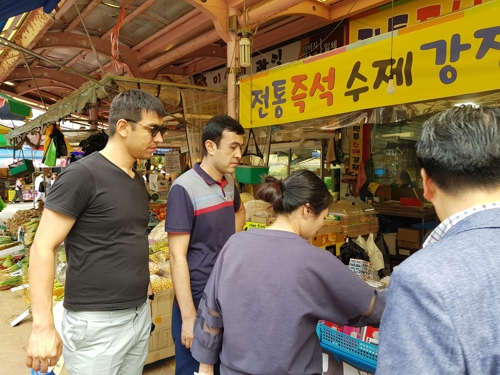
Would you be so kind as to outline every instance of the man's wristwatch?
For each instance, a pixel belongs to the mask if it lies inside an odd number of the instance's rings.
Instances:
[[[154,300],[155,295],[153,294],[155,293],[148,295],[149,300]]]

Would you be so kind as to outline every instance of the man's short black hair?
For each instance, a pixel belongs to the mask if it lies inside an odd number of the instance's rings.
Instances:
[[[135,89],[126,91],[122,92],[113,99],[110,107],[108,132],[110,137],[112,137],[116,130],[116,124],[119,119],[128,119],[132,121],[139,122],[142,118],[143,111],[147,113],[155,113],[162,118],[167,114],[161,101],[146,91]],[[135,129],[135,124],[131,122],[132,129]]]
[[[244,135],[245,133],[244,129],[240,123],[231,117],[224,115],[219,116],[215,116],[210,119],[203,129],[202,137],[203,151],[204,156],[208,155],[205,143],[208,140],[212,141],[219,147],[222,136],[223,131],[226,131],[235,133],[238,135]]]

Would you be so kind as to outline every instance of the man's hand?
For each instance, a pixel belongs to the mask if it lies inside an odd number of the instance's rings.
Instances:
[[[181,336],[181,343],[188,349],[192,348],[192,344],[194,337],[194,327],[195,315],[191,316],[187,318],[183,318]]]
[[[26,365],[36,371],[47,372],[49,366],[55,366],[62,353],[62,340],[54,327],[38,332],[32,331],[28,344]]]

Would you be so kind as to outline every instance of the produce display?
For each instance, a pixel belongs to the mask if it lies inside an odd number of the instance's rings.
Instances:
[[[14,287],[22,285],[22,276],[10,276],[10,277],[3,279],[5,280],[0,281],[0,290],[8,290]]]
[[[150,275],[157,274],[160,270],[160,266],[157,264],[151,261],[149,263],[149,269]]]
[[[13,235],[16,235],[20,226],[29,222],[33,219],[41,217],[42,210],[36,209],[31,209],[27,210],[17,210],[11,218],[6,221],[6,227],[7,231]]]
[[[150,278],[153,292],[157,292],[159,291],[173,288],[173,283],[171,278],[168,278],[162,277],[158,275],[151,275]]]
[[[245,217],[246,222],[252,222],[252,216],[256,216],[262,218],[270,219],[270,221],[274,222],[276,215],[270,204],[264,201],[260,200],[251,200],[244,203],[246,214],[246,219]]]
[[[0,290],[8,290],[14,287],[22,287],[16,291],[23,297],[29,307],[31,303],[30,298],[29,288],[25,287],[29,282],[28,276],[29,260],[29,249],[33,243],[43,209],[43,204],[39,204],[39,209],[19,210],[9,219],[5,223],[5,231],[7,235],[0,236],[0,248],[7,249],[13,246],[17,246],[21,242],[13,242],[11,238],[19,238],[23,245],[25,254],[15,255],[8,255],[0,259]],[[64,288],[55,279],[54,286],[54,299],[64,298]]]
[[[150,245],[150,253],[151,255],[161,253],[165,256],[165,260],[169,260],[169,252],[168,241],[167,239],[164,239],[154,242]]]
[[[150,243],[162,240],[168,241],[168,234],[164,231],[165,225],[165,220],[162,220],[153,228],[148,237]]]
[[[4,245],[12,243],[12,240],[10,236],[0,236],[0,245]]]
[[[2,269],[0,272],[0,290],[8,290],[14,287],[24,284],[24,279],[23,275],[18,275],[16,271],[18,271],[22,269],[26,269],[29,261],[28,257],[22,256],[18,256],[8,255],[0,261],[0,264]]]
[[[37,219],[33,219],[27,223],[21,225],[22,231],[23,229],[24,235],[23,242],[25,246],[31,246],[33,243],[37,228],[38,228],[39,222],[39,218],[35,218]]]
[[[166,214],[166,208],[164,207],[160,208],[150,208],[150,214],[155,221],[160,221],[165,220]]]
[[[254,196],[252,194],[245,192],[241,193],[240,192],[240,197],[241,201],[243,204],[249,201],[254,200]]]
[[[150,247],[149,246],[150,259],[149,266],[150,276],[153,292],[173,288],[173,283],[170,274],[170,269],[168,240],[168,236],[164,229],[165,222],[164,220],[155,226],[149,235]]]

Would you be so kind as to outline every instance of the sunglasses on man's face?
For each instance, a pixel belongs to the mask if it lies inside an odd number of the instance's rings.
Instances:
[[[166,132],[168,130],[167,126],[163,125],[151,125],[153,126],[148,125],[144,125],[138,122],[132,120],[124,119],[128,122],[134,123],[143,127],[149,130],[150,131],[153,138],[159,133],[160,133],[162,137]]]

